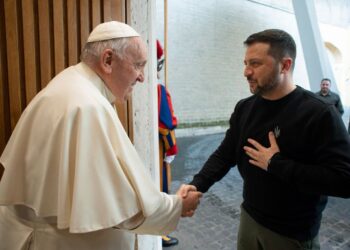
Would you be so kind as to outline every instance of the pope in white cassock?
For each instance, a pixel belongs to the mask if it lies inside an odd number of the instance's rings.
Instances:
[[[112,249],[128,250],[134,249],[135,233],[146,234],[166,234],[175,229],[181,216],[192,216],[199,202],[201,195],[193,186],[183,185],[175,196],[161,193],[146,172],[143,164],[123,128],[113,106],[114,101],[125,101],[136,82],[144,82],[144,69],[147,59],[146,48],[138,33],[126,24],[113,21],[98,25],[91,33],[81,55],[82,62],[59,73],[32,101],[23,113],[0,159],[4,172],[0,185],[0,250],[30,249],[41,250],[63,249],[68,250],[107,250]]]

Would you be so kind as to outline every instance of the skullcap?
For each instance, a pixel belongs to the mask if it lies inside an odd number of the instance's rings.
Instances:
[[[92,42],[101,41],[118,38],[134,37],[138,37],[140,36],[133,28],[126,24],[121,22],[113,21],[108,22],[102,23],[96,26],[90,34],[87,40],[87,42]]]

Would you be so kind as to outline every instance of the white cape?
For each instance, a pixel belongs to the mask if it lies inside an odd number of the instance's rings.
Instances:
[[[5,169],[0,185],[0,205],[10,205],[21,204],[33,209],[37,217],[57,216],[57,229],[67,229],[70,233],[85,233],[113,227],[127,225],[129,219],[138,217],[137,224],[129,223],[128,227],[135,227],[134,232],[150,234],[160,234],[167,233],[175,229],[180,216],[182,204],[179,198],[159,192],[146,171],[135,149],[124,130],[111,103],[115,99],[101,80],[87,65],[81,63],[65,70],[56,76],[32,101],[23,113],[0,159]]]

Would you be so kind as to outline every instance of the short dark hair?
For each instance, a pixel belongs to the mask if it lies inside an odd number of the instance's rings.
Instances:
[[[276,29],[268,29],[251,35],[244,41],[244,45],[249,46],[255,43],[266,43],[270,45],[270,50],[269,48],[268,54],[275,58],[275,59],[280,60],[284,57],[287,56],[291,57],[293,61],[292,64],[292,68],[294,68],[295,61],[296,55],[296,45],[294,40],[291,35],[286,32],[282,30]]]
[[[323,81],[329,81],[331,84],[331,80],[328,78],[324,78],[321,80],[321,84]]]

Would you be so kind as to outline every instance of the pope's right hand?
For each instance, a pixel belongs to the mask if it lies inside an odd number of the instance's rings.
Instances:
[[[200,202],[200,198],[202,197],[202,193],[197,191],[196,187],[191,185],[185,185],[183,184],[179,189],[176,194],[181,198],[183,203],[182,206],[182,212],[181,216],[184,217],[192,217],[197,207]]]

